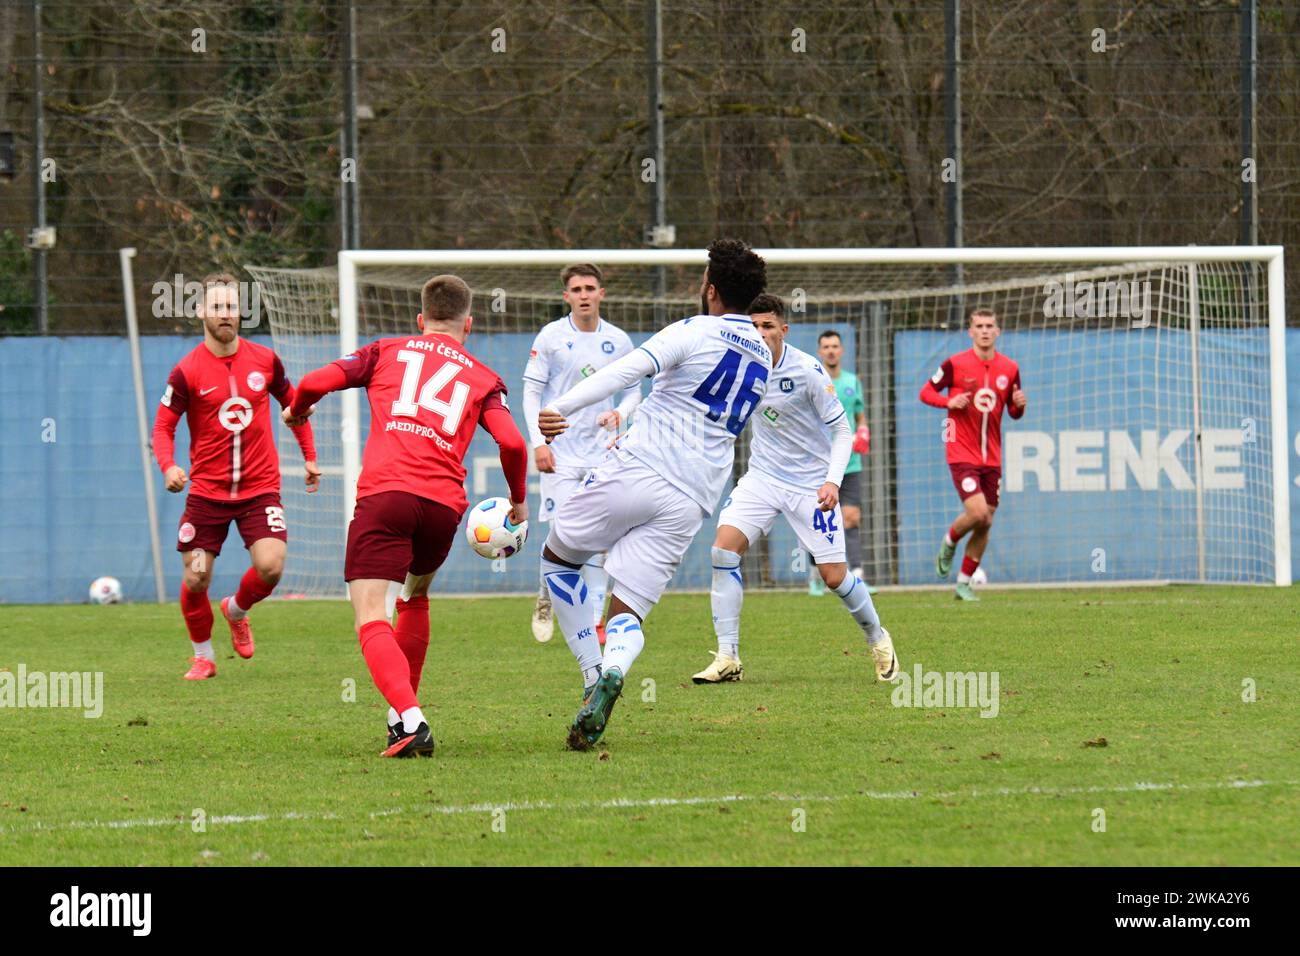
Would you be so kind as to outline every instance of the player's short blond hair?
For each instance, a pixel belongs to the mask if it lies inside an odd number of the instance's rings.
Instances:
[[[968,318],[968,326],[972,324],[976,318],[992,318],[996,324],[998,318],[997,314],[993,309],[986,307],[978,307],[971,311]]]
[[[472,299],[472,293],[467,283],[458,276],[447,274],[432,277],[423,286],[421,292],[421,312],[426,322],[454,322],[467,316],[470,310]]]

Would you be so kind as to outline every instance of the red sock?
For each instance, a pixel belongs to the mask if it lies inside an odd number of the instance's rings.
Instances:
[[[393,627],[386,621],[380,620],[362,625],[359,632],[362,653],[377,688],[388,703],[400,714],[413,707],[418,707],[418,701],[410,683],[410,669],[406,658],[394,637]]]
[[[206,589],[202,591],[192,592],[182,583],[180,590],[180,601],[182,613],[186,623],[191,641],[196,644],[210,640],[214,616]]]
[[[948,537],[954,544],[959,541],[961,536],[956,532],[955,524],[950,527],[947,533]]]
[[[968,577],[972,576],[978,567],[980,561],[969,556],[964,556],[961,571],[962,574]]]
[[[250,566],[241,579],[239,587],[235,595],[235,602],[241,610],[248,611],[256,603],[270,595],[274,589],[275,585],[264,582],[255,568]]]
[[[408,662],[410,675],[409,679],[412,691],[418,693],[418,689],[429,641],[429,604],[427,595],[415,595],[409,601],[397,600],[397,621],[394,634],[397,642]]]

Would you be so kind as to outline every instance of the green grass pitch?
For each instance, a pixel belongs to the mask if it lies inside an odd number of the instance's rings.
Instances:
[[[385,707],[368,678],[345,603],[270,601],[255,610],[256,658],[236,660],[217,615],[218,678],[201,684],[182,681],[188,647],[177,606],[0,607],[0,669],[103,671],[105,706],[98,720],[71,709],[0,709],[0,865],[597,864],[964,864],[1191,865],[1300,863],[1300,677],[1296,654],[1300,607],[1292,589],[1169,587],[1131,590],[987,591],[979,605],[959,605],[941,593],[882,594],[877,600],[905,670],[997,672],[1000,694],[995,718],[966,707],[894,707],[892,688],[875,683],[864,642],[832,596],[748,594],[742,624],[743,683],[697,688],[689,680],[714,647],[707,595],[670,595],[648,620],[647,641],[599,752],[568,753],[562,744],[579,695],[579,675],[561,637],[541,646],[530,637],[528,598],[437,599],[421,697],[439,745],[432,760],[382,760]],[[1257,699],[1242,700],[1248,678]]]

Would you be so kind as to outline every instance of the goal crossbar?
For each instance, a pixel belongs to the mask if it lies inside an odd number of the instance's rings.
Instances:
[[[1272,512],[1275,584],[1291,584],[1289,489],[1286,399],[1284,250],[1282,246],[1186,246],[959,248],[893,248],[755,249],[771,265],[843,265],[916,266],[1101,264],[1260,263],[1266,267],[1272,458]],[[706,249],[511,249],[503,250],[344,250],[338,256],[339,346],[344,355],[358,348],[359,319],[358,270],[371,267],[422,267],[437,271],[471,267],[558,267],[574,262],[596,262],[603,266],[703,266],[707,261]],[[355,389],[343,393],[342,412],[345,523],[350,519],[355,503],[355,488],[360,469],[360,397]]]

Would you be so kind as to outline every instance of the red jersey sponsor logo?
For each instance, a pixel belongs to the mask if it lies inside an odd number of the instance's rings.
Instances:
[[[437,333],[422,336],[382,339],[335,363],[345,372],[347,387],[366,386],[372,417],[357,488],[358,499],[388,490],[403,490],[462,511],[468,505],[463,485],[466,474],[463,461],[485,409],[503,406],[504,386],[497,374],[465,351],[463,346],[450,336]]]

